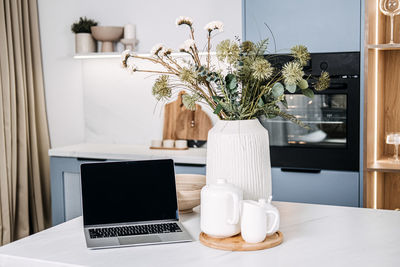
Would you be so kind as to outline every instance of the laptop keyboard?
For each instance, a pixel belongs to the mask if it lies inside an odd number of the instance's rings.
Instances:
[[[101,238],[110,237],[129,236],[140,235],[157,234],[168,233],[179,232],[183,232],[180,228],[177,223],[164,223],[160,224],[155,224],[139,225],[121,226],[115,227],[97,228],[89,229],[90,238]]]

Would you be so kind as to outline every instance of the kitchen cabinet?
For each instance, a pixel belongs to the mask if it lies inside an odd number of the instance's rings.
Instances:
[[[322,204],[359,207],[359,172],[332,171],[324,170],[314,172],[286,171],[280,168],[272,168],[272,178],[273,200],[280,201],[296,202],[318,204]]]
[[[310,52],[335,52],[360,51],[361,6],[361,0],[304,0],[300,1],[292,0],[243,0],[243,35],[245,40],[250,40],[255,42],[268,37],[270,42],[269,49],[269,53],[275,53],[274,43],[273,38],[264,23],[268,25],[273,33],[276,43],[276,49],[277,53],[288,53],[290,48],[295,45],[300,44],[306,45]]]
[[[106,162],[115,161],[115,159],[88,158],[64,157],[50,156],[51,182],[52,214],[52,221],[53,225],[56,225],[82,215],[80,175],[80,166],[82,163],[99,162]],[[205,174],[205,164],[175,163],[175,173]],[[151,157],[143,155],[145,156],[138,156],[131,158],[125,160],[144,160],[151,159]]]

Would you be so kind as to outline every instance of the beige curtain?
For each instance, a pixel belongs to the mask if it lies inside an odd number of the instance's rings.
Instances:
[[[49,160],[47,155],[49,147],[49,139],[46,115],[39,33],[37,4],[36,0],[0,0],[0,124],[0,246],[46,228],[50,225],[50,201]]]

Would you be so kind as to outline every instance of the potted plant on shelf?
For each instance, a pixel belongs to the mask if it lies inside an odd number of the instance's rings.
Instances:
[[[91,27],[96,25],[99,24],[95,21],[91,19],[87,19],[86,17],[80,17],[79,21],[72,24],[71,29],[72,32],[75,33],[75,53],[87,53],[96,52],[97,48],[96,43],[91,34]]]
[[[244,199],[268,198],[271,194],[271,174],[268,131],[260,124],[257,118],[264,115],[269,119],[278,116],[296,123],[302,127],[307,127],[300,120],[284,111],[287,106],[285,92],[291,93],[300,92],[306,96],[312,98],[314,94],[313,89],[318,91],[323,90],[329,86],[330,79],[328,72],[322,72],[314,83],[309,82],[311,77],[305,75],[303,68],[309,60],[310,56],[306,47],[301,45],[297,45],[291,49],[292,60],[280,68],[273,67],[269,60],[273,55],[267,53],[268,40],[263,40],[257,43],[249,41],[225,40],[219,43],[216,48],[216,60],[211,50],[211,41],[214,33],[223,31],[223,24],[218,21],[208,23],[205,27],[207,38],[206,53],[200,53],[195,38],[192,18],[179,17],[175,24],[189,27],[190,38],[184,42],[179,51],[189,56],[188,60],[173,54],[171,49],[159,44],[154,46],[150,56],[142,56],[129,51],[124,51],[122,55],[122,66],[133,72],[146,72],[160,74],[153,85],[152,92],[157,100],[168,101],[176,90],[184,89],[188,92],[183,97],[183,103],[187,109],[192,110],[196,108],[196,103],[203,103],[209,106],[220,119],[208,133],[207,158],[207,183],[213,183],[219,178],[223,178],[244,189]],[[142,69],[136,65],[139,60],[149,61],[161,67],[153,70]]]

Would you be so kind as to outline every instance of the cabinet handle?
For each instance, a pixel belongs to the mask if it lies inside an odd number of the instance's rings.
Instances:
[[[77,160],[80,161],[99,161],[103,162],[101,161],[106,161],[107,159],[92,158],[86,158],[78,157]]]
[[[320,173],[321,171],[321,169],[316,169],[300,168],[281,168],[281,171],[284,172],[291,172],[308,173]]]

